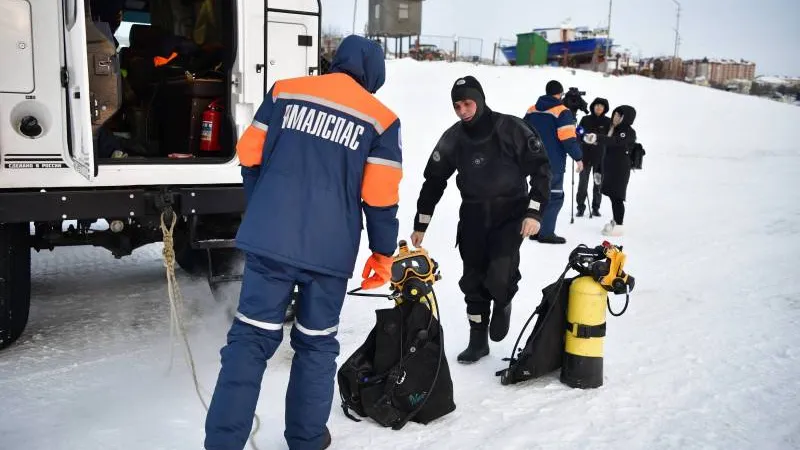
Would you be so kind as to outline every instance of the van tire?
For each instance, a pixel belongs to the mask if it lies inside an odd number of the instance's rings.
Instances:
[[[20,224],[0,224],[0,349],[6,348],[15,342],[22,334],[27,324],[29,315],[31,292],[31,265],[30,230],[28,222]]]
[[[204,275],[207,270],[207,259],[206,252],[203,250],[193,249],[188,245],[176,248],[176,261],[179,267],[189,274],[195,276]]]

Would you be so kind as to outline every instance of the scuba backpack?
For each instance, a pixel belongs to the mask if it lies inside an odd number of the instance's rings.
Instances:
[[[360,422],[350,411],[361,417],[370,417],[382,426],[399,430],[409,421],[426,424],[455,410],[452,382],[443,344],[444,340],[433,283],[441,278],[437,263],[429,257],[424,249],[409,251],[405,241],[399,241],[400,252],[393,260],[391,281],[392,295],[356,294],[361,288],[348,292],[352,295],[389,298],[395,302],[394,308],[376,310],[376,324],[363,343],[342,365],[337,374],[339,388],[344,414],[353,421]]]
[[[501,377],[501,384],[506,385],[537,378],[552,372],[560,368],[563,360],[564,338],[564,331],[566,320],[567,298],[572,278],[565,278],[563,273],[559,279],[549,285],[542,290],[543,295],[541,303],[537,306],[525,325],[513,348],[516,349],[525,330],[535,315],[537,318],[530,336],[527,340],[524,348],[519,348],[517,357],[504,358],[504,361],[510,361],[508,368],[499,371],[495,374]]]
[[[625,259],[622,249],[604,241],[603,244],[592,248],[582,244],[576,247],[569,256],[569,261],[564,270],[557,280],[544,288],[542,301],[535,309],[523,327],[514,345],[511,357],[503,359],[510,362],[508,367],[495,373],[501,377],[501,384],[508,385],[540,377],[561,368],[567,359],[565,350],[567,335],[573,331],[573,325],[568,322],[571,286],[578,278],[589,277],[599,285],[598,289],[618,294],[626,294],[625,307],[618,313],[613,313],[608,302],[609,312],[614,316],[621,316],[628,307],[628,294],[635,284],[635,278],[622,270]],[[534,327],[523,348],[517,348],[533,317],[537,317]],[[587,327],[580,325],[576,337],[582,338],[595,336],[584,336]],[[566,273],[573,268],[579,275],[572,278],[566,278]],[[605,324],[590,332],[601,331],[605,335]]]

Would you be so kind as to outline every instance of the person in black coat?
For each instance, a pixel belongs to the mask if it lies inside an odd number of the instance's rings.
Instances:
[[[583,143],[581,147],[583,152],[583,159],[586,169],[580,172],[578,190],[576,198],[577,208],[577,216],[582,217],[586,208],[586,203],[588,195],[588,186],[590,178],[590,173],[594,173],[593,187],[591,207],[592,215],[601,216],[599,211],[602,197],[600,186],[603,154],[604,150],[602,146]],[[611,119],[606,115],[609,110],[609,104],[606,99],[597,97],[589,106],[592,114],[584,116],[579,123],[578,132],[583,135],[593,133],[599,135],[606,135],[611,124]]]
[[[591,144],[605,147],[605,155],[603,159],[602,171],[603,175],[601,193],[608,196],[612,204],[613,220],[604,226],[602,233],[607,236],[621,236],[623,232],[623,224],[625,208],[626,193],[631,171],[630,151],[636,141],[636,133],[632,126],[636,116],[636,110],[628,105],[621,105],[613,111],[611,128],[607,134],[596,134],[592,133],[584,135],[584,142]]]

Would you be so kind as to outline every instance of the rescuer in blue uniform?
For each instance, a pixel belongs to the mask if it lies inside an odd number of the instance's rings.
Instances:
[[[373,96],[385,81],[384,54],[378,44],[357,36],[350,36],[341,42],[327,75],[280,80],[272,86],[237,146],[248,204],[237,238],[238,247],[246,253],[246,264],[238,310],[221,353],[222,366],[207,418],[205,447],[209,450],[244,448],[250,431],[266,365],[283,339],[283,319],[294,284],[299,286],[296,315],[290,337],[295,352],[285,402],[285,438],[291,450],[317,450],[329,447],[332,438],[326,425],[330,413],[339,345],[336,336],[348,279],[352,277],[360,242],[363,213],[372,254],[364,266],[362,287],[369,290],[389,282],[398,229],[397,218],[399,183],[402,176],[400,122],[396,115]]]
[[[576,163],[578,172],[583,171],[582,153],[577,140],[575,118],[571,111],[562,103],[563,87],[557,80],[550,80],[546,86],[546,95],[540,96],[535,105],[529,109],[523,119],[537,131],[543,142],[549,160],[552,173],[552,178],[550,184],[550,196],[543,211],[541,228],[536,236],[530,237],[542,243],[561,244],[567,243],[564,238],[555,234],[557,218],[564,201],[563,181],[566,168],[566,156],[569,155]]]

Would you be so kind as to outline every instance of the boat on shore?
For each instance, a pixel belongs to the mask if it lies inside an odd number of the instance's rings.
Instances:
[[[607,29],[603,28],[575,27],[564,25],[556,28],[536,28],[532,32],[538,34],[547,41],[547,61],[552,62],[561,60],[566,55],[571,58],[585,59],[590,58],[597,51],[604,55],[607,46],[612,49],[614,43],[608,36]],[[518,34],[517,44],[499,47],[509,64],[515,65],[517,58],[517,50],[520,40],[520,36],[527,36],[531,33]]]

